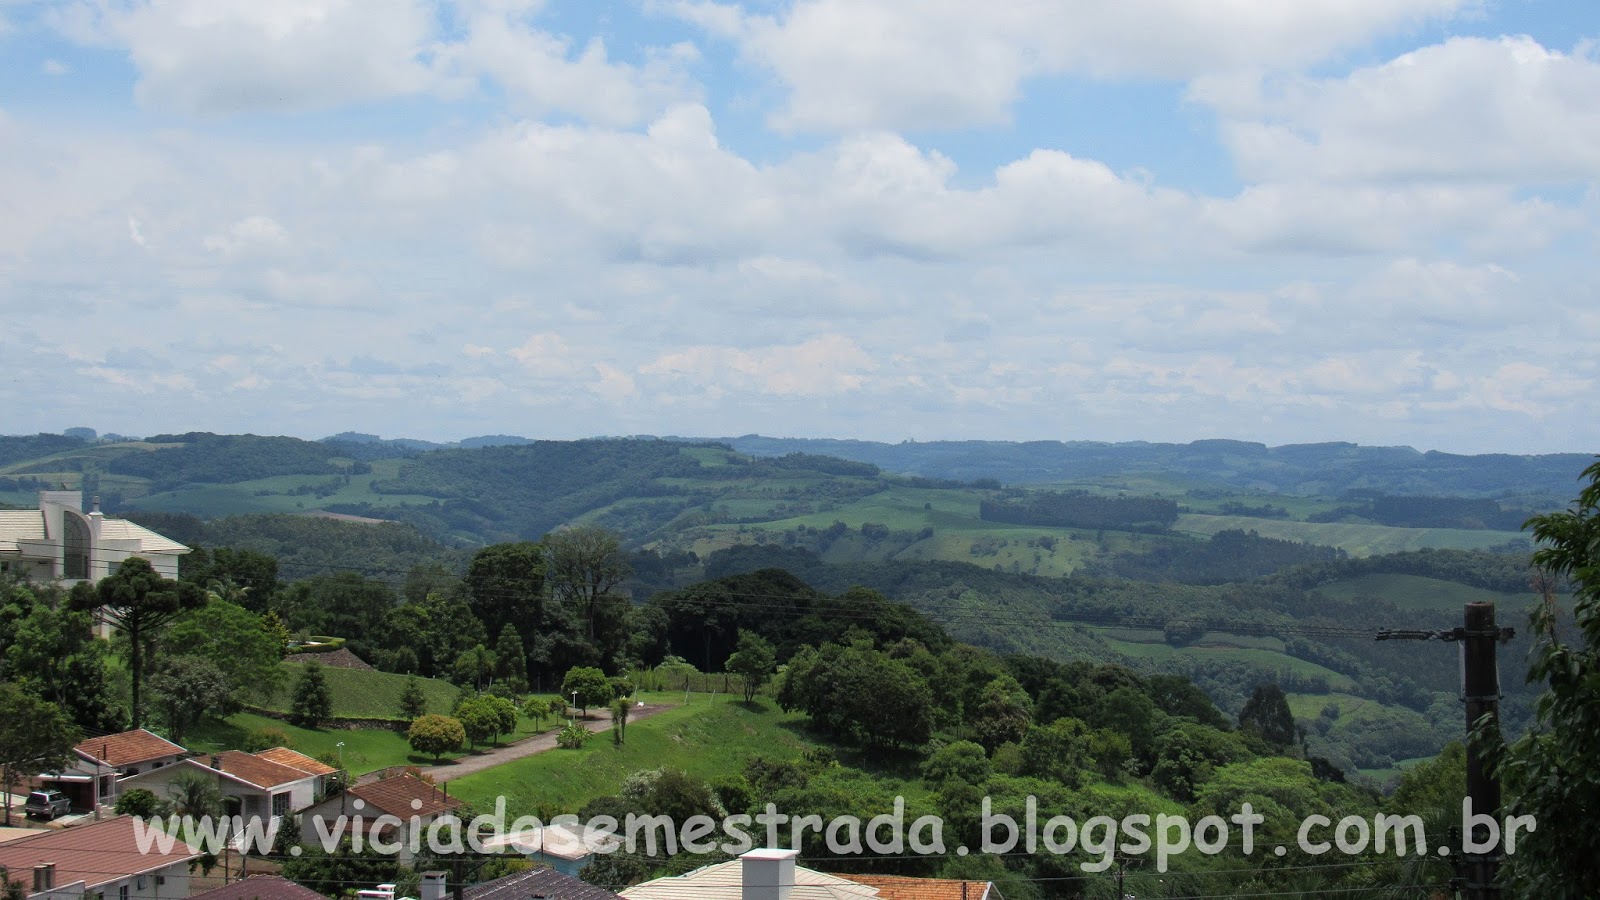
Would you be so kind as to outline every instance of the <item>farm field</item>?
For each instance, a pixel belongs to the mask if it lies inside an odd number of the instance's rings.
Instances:
[[[1254,531],[1265,537],[1319,544],[1343,549],[1353,556],[1361,557],[1428,548],[1474,550],[1498,547],[1525,538],[1519,532],[1429,528],[1404,528],[1369,524],[1313,523],[1249,517],[1186,514],[1180,516],[1174,529],[1208,537],[1216,532],[1231,529]]]
[[[1494,602],[1504,608],[1515,609],[1526,607],[1538,600],[1531,592],[1520,594],[1499,592],[1443,580],[1403,574],[1367,574],[1320,586],[1316,591],[1336,600],[1348,600],[1364,596],[1378,597],[1402,609],[1424,609],[1459,610],[1463,604],[1471,602]]]

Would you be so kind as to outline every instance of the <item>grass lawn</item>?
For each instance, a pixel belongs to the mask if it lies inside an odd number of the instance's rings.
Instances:
[[[371,670],[344,669],[324,666],[323,671],[332,693],[334,715],[341,717],[400,718],[399,701],[407,676]],[[430,713],[447,714],[453,705],[458,692],[458,687],[442,680],[419,678]],[[289,710],[294,688],[304,669],[304,664],[285,662],[283,666],[287,673],[286,687],[279,692],[271,703],[261,704],[265,708],[281,711]]]
[[[203,753],[242,748],[250,731],[267,728],[279,729],[290,737],[290,748],[314,757],[330,754],[340,757],[348,770],[357,775],[387,767],[403,765],[433,765],[433,758],[429,755],[413,753],[403,732],[381,729],[345,730],[341,729],[311,730],[256,714],[246,712],[233,715],[222,721],[208,721],[188,735],[183,743],[191,750]],[[455,758],[464,754],[446,754],[445,759]],[[344,742],[342,750],[335,745]]]
[[[575,812],[591,799],[615,793],[631,773],[670,766],[702,778],[741,772],[747,759],[756,756],[790,759],[799,756],[811,744],[799,730],[804,714],[780,712],[769,699],[758,699],[756,709],[747,708],[741,701],[693,694],[689,703],[627,726],[627,742],[618,748],[607,733],[594,736],[582,750],[554,750],[515,761],[451,782],[452,792],[481,811],[492,811],[497,797],[506,797],[508,815],[538,815],[546,819],[555,814]],[[681,703],[683,694],[658,695]],[[641,698],[655,703],[656,694]]]
[[[1432,528],[1405,528],[1368,524],[1312,523],[1250,517],[1180,514],[1175,530],[1208,536],[1226,529],[1254,530],[1264,537],[1306,542],[1342,548],[1354,556],[1361,557],[1428,548],[1455,549],[1488,549],[1525,537],[1520,532]]]

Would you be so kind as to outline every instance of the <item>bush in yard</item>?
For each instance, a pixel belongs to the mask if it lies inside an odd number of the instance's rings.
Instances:
[[[466,740],[466,733],[461,721],[450,717],[433,714],[422,716],[413,721],[408,731],[407,738],[411,747],[418,752],[433,755],[436,763],[444,753],[457,751]]]
[[[268,726],[254,729],[248,732],[243,741],[241,748],[247,752],[254,753],[278,747],[291,747],[291,738],[283,729]]]
[[[116,802],[113,810],[119,815],[129,815],[147,819],[154,816],[167,816],[171,814],[171,805],[146,788],[134,788],[123,793]]]
[[[566,727],[558,734],[557,743],[559,747],[566,749],[578,749],[582,747],[591,734],[586,728],[574,724]]]

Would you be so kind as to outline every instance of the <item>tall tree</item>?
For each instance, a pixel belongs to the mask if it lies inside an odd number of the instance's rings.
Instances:
[[[207,595],[195,585],[163,578],[144,558],[132,557],[120,563],[115,573],[102,579],[93,589],[82,583],[73,589],[71,601],[72,608],[87,611],[101,607],[106,622],[129,639],[132,686],[131,706],[132,728],[142,727],[143,717],[141,689],[146,673],[145,652],[148,644],[168,625],[183,613],[203,607],[207,601]]]
[[[69,722],[60,707],[28,694],[15,684],[0,682],[0,723],[6,723],[0,729],[0,793],[12,791],[21,779],[38,772],[58,769],[67,763],[72,746],[81,738],[81,733]],[[10,804],[0,804],[4,806],[4,821],[7,828],[11,825]]]
[[[738,649],[727,660],[727,670],[740,676],[743,682],[746,703],[752,702],[757,692],[771,679],[776,663],[776,655],[773,646],[757,633],[741,630],[739,634]]]
[[[545,538],[548,549],[547,574],[554,596],[559,600],[582,612],[586,625],[586,635],[592,642],[596,637],[598,620],[604,598],[608,598],[631,574],[631,564],[627,555],[622,551],[618,535],[603,528],[592,526],[583,526],[555,532]]]
[[[1239,727],[1241,732],[1259,737],[1279,750],[1292,746],[1296,739],[1295,721],[1284,691],[1275,684],[1258,685],[1241,711],[1239,718]]]
[[[307,662],[295,688],[291,704],[290,718],[293,724],[316,729],[322,723],[332,718],[332,694],[321,665],[315,661]]]
[[[532,541],[491,545],[478,550],[469,565],[465,580],[472,612],[484,625],[490,635],[500,635],[508,624],[515,627],[525,643],[546,624],[544,606],[547,557],[545,547]]]
[[[1531,624],[1537,640],[1527,679],[1545,683],[1546,689],[1536,703],[1536,724],[1497,756],[1496,771],[1504,780],[1513,814],[1534,816],[1539,826],[1538,840],[1519,841],[1516,854],[1507,856],[1513,879],[1528,896],[1571,898],[1600,896],[1600,830],[1591,826],[1600,807],[1600,462],[1582,472],[1588,482],[1570,509],[1533,518],[1527,523],[1540,546],[1532,560],[1545,576],[1546,602],[1534,612]],[[1569,579],[1577,639],[1566,642],[1557,632],[1558,617],[1553,588],[1559,578]]]
[[[527,690],[527,675],[526,656],[523,643],[514,627],[508,625],[501,630],[494,651],[494,674],[500,683],[508,683],[513,691],[519,693]]]
[[[233,686],[220,668],[208,659],[198,656],[183,655],[166,658],[160,671],[150,677],[149,686],[153,701],[168,727],[172,741],[181,741],[190,728],[208,714],[224,712],[233,696]]]
[[[222,672],[227,679],[232,697],[241,703],[250,698],[269,702],[282,687],[286,677],[281,664],[281,648],[277,637],[263,626],[263,619],[245,608],[224,600],[214,599],[201,608],[187,613],[175,620],[167,630],[161,643],[175,652],[206,659]]]

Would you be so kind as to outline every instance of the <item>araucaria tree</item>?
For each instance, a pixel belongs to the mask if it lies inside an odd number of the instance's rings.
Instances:
[[[546,577],[553,595],[560,601],[581,612],[585,620],[587,638],[592,642],[596,637],[597,625],[603,601],[632,574],[632,568],[616,534],[600,527],[582,526],[557,532],[546,537],[548,556]]]
[[[164,579],[145,558],[131,557],[120,564],[115,572],[90,589],[85,583],[75,587],[70,595],[73,609],[88,610],[101,608],[108,625],[128,637],[130,652],[129,667],[132,681],[131,708],[132,729],[143,725],[142,687],[147,667],[145,656],[146,647],[162,630],[182,613],[202,607],[208,602],[206,593],[195,584]]]
[[[1600,802],[1600,462],[1583,471],[1590,484],[1581,490],[1576,505],[1567,511],[1534,517],[1527,523],[1539,545],[1533,563],[1549,577],[1570,579],[1576,641],[1563,641],[1556,630],[1558,612],[1550,602],[1535,611],[1531,623],[1537,641],[1527,679],[1548,685],[1535,705],[1537,721],[1529,731],[1499,754],[1495,766],[1506,787],[1512,814],[1533,816],[1539,825],[1538,839],[1519,840],[1516,853],[1507,857],[1511,879],[1520,894],[1531,897],[1584,898],[1600,896],[1600,830],[1592,827]]]

